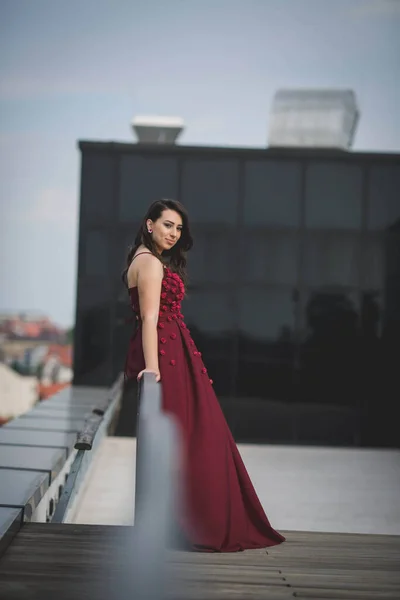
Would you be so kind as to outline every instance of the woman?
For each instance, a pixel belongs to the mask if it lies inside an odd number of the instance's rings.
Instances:
[[[130,344],[126,365],[126,376],[140,379],[144,372],[151,372],[162,385],[163,409],[174,414],[181,428],[183,440],[184,482],[186,514],[176,515],[181,532],[193,549],[204,551],[229,552],[275,545],[285,541],[283,537],[271,527],[257,496],[222,412],[200,354],[190,335],[181,312],[181,302],[185,294],[186,272],[186,253],[192,246],[187,213],[180,203],[170,200],[160,200],[151,205],[144,219],[128,257],[124,280],[128,288],[132,307],[138,321],[138,328]]]

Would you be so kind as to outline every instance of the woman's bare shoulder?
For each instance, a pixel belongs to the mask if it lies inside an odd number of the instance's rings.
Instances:
[[[164,269],[161,260],[147,249],[138,249],[133,258],[128,270],[127,277],[128,275],[128,282],[130,286],[136,286],[138,282],[139,276],[141,279],[154,278],[162,278]]]

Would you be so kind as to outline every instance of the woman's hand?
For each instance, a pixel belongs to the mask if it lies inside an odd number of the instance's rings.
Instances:
[[[154,374],[156,378],[156,382],[159,382],[161,377],[160,376],[160,371],[155,369],[144,369],[138,374],[137,379],[139,382],[142,377],[143,373],[150,373]]]

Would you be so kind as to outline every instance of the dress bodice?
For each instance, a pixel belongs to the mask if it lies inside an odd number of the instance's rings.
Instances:
[[[165,379],[166,375],[165,369],[171,367],[181,368],[185,364],[184,351],[193,358],[193,370],[198,370],[202,377],[207,376],[207,380],[212,384],[212,379],[208,380],[207,370],[201,358],[201,353],[197,348],[188,328],[185,323],[181,308],[181,303],[184,297],[185,289],[183,282],[179,275],[170,271],[172,270],[165,266],[160,295],[160,307],[157,325],[161,376]],[[144,368],[144,360],[142,344],[142,332],[138,291],[137,287],[131,287],[129,291],[132,308],[136,316],[138,326],[131,339],[125,368],[125,372],[128,378],[135,376]]]
[[[182,279],[178,274],[172,272],[169,267],[164,267],[164,276],[163,276],[160,300],[159,323],[170,323],[174,321],[180,321],[183,325],[183,315],[181,312],[181,303],[184,297],[185,289]],[[137,320],[140,321],[140,306],[137,286],[129,289],[132,310],[134,311]]]

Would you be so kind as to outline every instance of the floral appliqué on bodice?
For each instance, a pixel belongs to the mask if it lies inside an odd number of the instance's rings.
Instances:
[[[161,330],[164,322],[181,321],[182,328],[186,327],[183,321],[183,316],[181,312],[181,303],[185,294],[185,287],[179,275],[171,271],[168,267],[164,267],[164,275],[162,283],[162,288],[160,300],[160,307],[158,325]],[[136,293],[132,300],[132,308],[136,315],[137,320],[140,320],[140,309],[138,296]]]
[[[181,304],[185,294],[185,288],[182,279],[178,274],[173,272],[169,267],[164,267],[164,274],[161,291],[159,316],[157,326],[158,330],[159,352],[160,360],[167,359],[170,366],[176,366],[177,363],[170,342],[178,341],[179,329],[181,330],[182,341],[189,347],[191,353],[195,359],[199,360],[199,369],[203,375],[207,375],[207,371],[201,359],[201,352],[198,351],[187,327],[184,321],[184,317],[181,311]],[[140,308],[137,288],[133,288],[131,295],[131,304],[137,320],[140,326]],[[160,370],[163,366],[160,362]],[[210,379],[211,384],[214,382]]]

